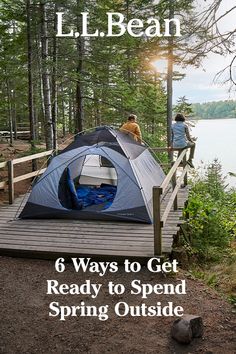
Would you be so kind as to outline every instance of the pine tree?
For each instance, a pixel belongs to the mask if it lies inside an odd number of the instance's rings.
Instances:
[[[177,113],[181,113],[185,115],[186,116],[190,116],[194,113],[193,112],[192,104],[188,102],[188,98],[187,100],[186,96],[181,96],[183,97],[179,97],[178,101],[177,99],[177,103],[174,107],[174,111]]]

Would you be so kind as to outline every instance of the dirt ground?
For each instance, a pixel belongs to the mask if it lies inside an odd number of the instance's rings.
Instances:
[[[131,288],[130,284],[133,279],[139,279],[144,283],[154,284],[176,282],[187,277],[183,270],[174,278],[164,278],[162,274],[152,274],[144,266],[138,274],[125,273],[122,265],[117,273],[110,273],[102,277],[96,274],[80,272],[76,273],[71,263],[66,265],[66,271],[58,274],[55,270],[53,261],[23,259],[0,257],[0,282],[1,288],[0,309],[1,313],[0,330],[0,353],[8,354],[23,353],[44,353],[48,354],[85,353],[97,354],[112,353],[117,354],[130,353],[137,354],[156,353],[165,354],[169,353],[184,354],[202,353],[207,354],[236,354],[235,332],[236,326],[235,315],[232,311],[232,307],[213,290],[207,287],[202,282],[187,278],[187,295],[151,295],[146,299],[142,299],[140,295],[130,295]],[[158,300],[164,305],[169,301],[173,301],[174,305],[179,305],[183,306],[185,314],[196,314],[202,316],[204,327],[204,338],[194,339],[190,345],[179,344],[170,337],[170,329],[174,317],[117,317],[114,313],[114,305],[120,301],[124,301],[131,305],[139,305],[144,302],[148,305],[155,305]],[[49,317],[49,305],[52,301],[56,301],[63,305],[79,305],[82,300],[88,305],[109,305],[109,320],[101,321],[96,317],[69,317],[64,321],[59,321],[58,317]],[[61,284],[83,284],[87,278],[93,283],[102,283],[102,288],[97,298],[92,300],[89,295],[47,295],[47,282],[51,279],[55,279]],[[122,295],[108,295],[107,285],[109,281],[125,284],[126,292]]]

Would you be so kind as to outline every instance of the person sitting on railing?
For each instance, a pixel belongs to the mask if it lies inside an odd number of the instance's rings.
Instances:
[[[178,113],[175,117],[175,121],[172,125],[172,148],[185,149],[189,147],[190,147],[190,154],[189,158],[187,162],[188,163],[190,167],[194,168],[193,162],[192,161],[194,157],[195,149],[195,144],[194,139],[196,138],[191,137],[188,126],[185,122],[185,118],[183,114]]]
[[[119,130],[127,134],[131,133],[130,134],[130,135],[133,139],[141,144],[142,142],[142,136],[140,128],[138,123],[137,122],[137,116],[133,114],[130,114],[126,123],[125,122]]]

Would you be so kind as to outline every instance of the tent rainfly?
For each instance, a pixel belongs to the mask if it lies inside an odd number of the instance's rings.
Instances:
[[[27,203],[21,213],[19,218],[32,219],[36,218],[47,219],[59,218],[64,219],[83,219],[129,221],[152,223],[152,186],[160,186],[165,177],[165,174],[146,146],[141,145],[128,135],[124,133],[105,126],[97,128],[94,132],[78,135],[76,139],[58,155],[53,158],[49,166],[33,187]]]

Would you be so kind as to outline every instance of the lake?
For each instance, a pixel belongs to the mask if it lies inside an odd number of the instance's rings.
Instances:
[[[222,172],[226,175],[230,172],[236,173],[236,118],[234,119],[215,119],[194,121],[195,127],[191,128],[191,134],[198,138],[196,144],[196,152],[194,161],[195,167],[199,167],[205,164],[211,163],[216,157],[222,163]],[[231,187],[232,186],[236,187],[236,177],[230,177],[229,175],[227,181]]]

